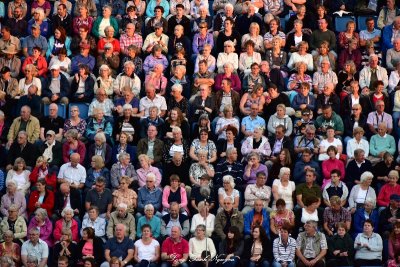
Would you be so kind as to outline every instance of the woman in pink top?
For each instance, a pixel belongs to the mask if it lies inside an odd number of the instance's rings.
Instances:
[[[167,214],[170,207],[170,203],[175,202],[179,203],[180,209],[180,211],[186,214],[188,214],[188,210],[187,206],[188,204],[187,195],[186,193],[185,184],[180,182],[180,180],[179,176],[175,175],[171,175],[170,180],[170,185],[165,186],[163,192],[162,203],[163,209],[163,213]]]
[[[322,168],[324,180],[323,179],[322,190],[331,180],[330,175],[331,171],[335,169],[339,170],[342,174],[341,178],[345,177],[345,170],[344,163],[340,160],[336,158],[336,153],[337,155],[338,149],[334,146],[329,146],[327,150],[327,153],[329,157],[330,158],[322,162]]]
[[[150,158],[145,154],[142,154],[138,157],[141,168],[140,168],[136,170],[138,177],[138,182],[140,187],[142,187],[146,185],[146,179],[147,175],[151,173],[155,175],[155,186],[159,188],[161,181],[161,174],[158,168],[156,167],[151,166],[150,162]]]
[[[378,196],[377,201],[378,206],[383,207],[387,207],[389,204],[390,200],[390,196],[394,194],[400,195],[400,185],[396,183],[399,179],[399,175],[397,170],[393,170],[389,172],[386,184],[384,184],[379,192]]]

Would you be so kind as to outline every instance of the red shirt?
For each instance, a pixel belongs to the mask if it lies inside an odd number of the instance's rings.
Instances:
[[[175,243],[174,242],[169,236],[162,244],[161,252],[164,253],[166,253],[168,255],[175,254],[175,260],[178,260],[183,258],[183,254],[188,254],[189,252],[189,245],[188,241],[182,238],[181,238],[179,242]]]

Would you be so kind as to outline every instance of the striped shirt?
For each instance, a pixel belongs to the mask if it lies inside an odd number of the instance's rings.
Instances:
[[[296,246],[296,241],[294,238],[290,237],[288,238],[288,242],[285,246],[282,242],[280,237],[279,237],[274,240],[273,245],[273,250],[274,260],[278,262],[294,262]]]

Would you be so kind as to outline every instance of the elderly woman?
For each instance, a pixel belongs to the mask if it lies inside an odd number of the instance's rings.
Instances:
[[[233,72],[237,72],[239,65],[238,54],[234,52],[235,50],[235,46],[233,42],[229,40],[224,42],[224,52],[222,52],[218,54],[217,63],[218,73],[224,73],[224,65],[229,62],[233,67]]]
[[[186,214],[188,214],[188,203],[187,196],[184,183],[180,183],[180,179],[178,175],[171,175],[170,180],[170,185],[165,186],[163,190],[162,204],[163,206],[163,213],[164,215],[168,213],[169,213],[170,203],[174,202],[179,203],[180,210]]]
[[[191,104],[192,115],[190,119],[189,117],[190,122],[198,122],[200,118],[202,115],[207,116],[208,120],[209,119],[211,118],[215,108],[215,99],[212,94],[209,86],[205,84],[203,84],[199,86],[199,95],[195,96],[193,101]]]
[[[166,119],[165,128],[165,138],[173,139],[172,138],[172,130],[175,126],[176,127],[180,128],[182,130],[182,134],[184,139],[187,140],[189,139],[189,129],[190,127],[182,112],[178,107],[175,107],[171,109],[169,117]]]
[[[352,189],[348,200],[351,213],[354,214],[357,208],[362,208],[364,204],[366,199],[370,198],[371,199],[376,199],[376,194],[374,188],[371,187],[372,179],[373,179],[373,175],[371,172],[367,171],[361,175],[360,179],[360,183],[354,186]]]
[[[65,134],[66,142],[64,142],[63,147],[63,160],[65,163],[70,161],[70,155],[74,153],[78,153],[80,156],[80,164],[84,164],[85,157],[86,153],[86,148],[84,143],[79,140],[79,134],[78,130],[74,129],[69,129]]]
[[[150,84],[154,86],[157,94],[164,95],[166,94],[166,89],[168,81],[166,77],[164,76],[164,72],[165,68],[163,64],[159,63],[155,64],[152,70],[147,74],[145,78],[145,82],[146,84]]]
[[[63,132],[65,133],[64,136],[68,140],[67,136],[72,134],[74,137],[71,139],[76,139],[76,142],[73,142],[77,144],[78,140],[82,138],[83,137],[86,130],[87,125],[86,120],[83,119],[79,117],[80,113],[78,106],[76,106],[72,105],[71,107],[70,105],[70,114],[69,119],[66,119],[64,123]],[[70,130],[75,130],[74,132],[68,131]]]
[[[35,65],[33,64],[29,64],[25,66],[25,70],[23,72],[25,76],[19,80],[19,90],[21,93],[21,95],[26,95],[28,94],[28,90],[30,86],[35,85],[37,88],[37,95],[41,95],[42,88],[42,84],[40,79],[36,77],[37,73],[37,69]]]
[[[100,88],[104,89],[106,93],[109,98],[112,98],[113,92],[113,87],[114,79],[112,76],[112,72],[109,66],[105,64],[104,64],[100,66],[99,71],[99,75],[96,80],[95,85],[98,88],[95,90],[95,94],[97,94],[97,90]]]
[[[207,157],[208,153],[207,150],[201,149],[197,152],[197,156],[198,162],[192,163],[189,170],[189,175],[190,181],[192,184],[192,186],[201,186],[200,179],[204,174],[206,174],[211,177],[214,177],[215,173],[213,165],[208,162]]]
[[[104,165],[109,166],[111,162],[111,156],[112,150],[111,146],[106,143],[106,137],[104,133],[103,132],[99,132],[95,134],[94,139],[94,144],[91,144],[88,151],[88,158],[90,159],[95,155],[101,156],[104,162]]]
[[[257,22],[252,22],[250,25],[249,29],[249,33],[248,33],[244,35],[243,36],[241,40],[241,46],[242,50],[245,50],[247,41],[251,40],[253,42],[254,46],[254,51],[258,52],[259,53],[264,53],[263,37],[260,34],[260,27]]]
[[[139,187],[142,187],[146,185],[146,179],[149,174],[150,174],[154,175],[155,181],[155,186],[159,188],[161,181],[161,174],[158,168],[156,167],[151,166],[151,162],[149,157],[145,154],[142,154],[138,156],[140,167],[137,171],[137,172]]]
[[[142,237],[136,241],[134,245],[135,246],[133,259],[140,267],[145,265],[151,267],[156,267],[158,262],[160,258],[160,245],[157,240],[153,238],[152,233],[152,227],[149,225],[144,225],[141,227]]]
[[[158,64],[162,64],[164,70],[169,66],[168,61],[165,55],[162,54],[162,46],[156,44],[152,49],[152,53],[146,57],[144,62],[143,65],[143,69],[145,73],[145,75],[147,75],[153,70],[157,63]]]
[[[61,214],[62,218],[57,221],[56,221],[53,233],[54,240],[57,241],[61,240],[61,239],[63,235],[63,229],[68,229],[71,231],[71,235],[72,241],[77,242],[79,241],[79,232],[78,225],[77,221],[72,217],[74,217],[74,213],[73,209],[69,207],[65,207],[62,212]]]
[[[175,84],[180,84],[182,87],[182,93],[187,99],[190,98],[191,89],[190,88],[190,83],[189,79],[186,74],[186,67],[183,65],[179,65],[175,67],[173,71],[173,75],[168,82],[167,88],[167,92],[170,93],[170,92]]]
[[[104,30],[105,36],[104,38],[101,38],[97,44],[97,51],[99,54],[103,54],[105,51],[105,46],[108,42],[109,43],[112,45],[113,50],[113,54],[118,55],[119,55],[120,51],[120,44],[118,39],[116,38],[114,38],[115,29],[111,26],[107,26]]]
[[[199,224],[196,228],[194,237],[190,238],[189,243],[189,257],[191,261],[191,266],[202,266],[204,263],[204,257],[206,256],[204,252],[205,250],[208,251],[209,255],[208,255],[212,260],[216,255],[216,250],[212,239],[208,237],[207,236],[205,230],[206,232],[206,226],[203,224]]]
[[[102,239],[96,236],[95,235],[95,230],[91,227],[87,227],[82,229],[82,237],[77,246],[77,254],[78,254],[77,258],[78,264],[83,265],[84,260],[89,259],[95,261],[95,263],[100,264],[103,262],[104,256],[104,252]],[[97,265],[92,265],[95,266]]]
[[[106,181],[106,187],[109,188],[111,187],[110,178],[110,172],[105,166],[104,160],[102,156],[97,154],[88,158],[91,158],[90,166],[92,166],[87,170],[87,174],[85,182],[85,186],[84,191],[86,192],[95,187],[95,184],[98,177],[104,177]]]
[[[261,163],[261,159],[259,154],[257,152],[253,151],[247,155],[247,164],[244,170],[244,174],[243,178],[247,185],[256,183],[257,175],[258,172],[264,172],[267,178],[268,176],[268,169],[265,165]]]
[[[363,232],[358,234],[355,240],[354,246],[355,250],[355,262],[354,266],[358,267],[363,266],[382,266],[382,256],[383,244],[381,236],[377,233],[374,233],[374,227],[377,228],[377,224],[375,226],[371,220],[366,220],[363,225]]]
[[[13,233],[14,237],[14,242],[17,242],[21,246],[23,242],[27,235],[27,227],[26,222],[24,218],[18,214],[19,210],[19,208],[17,204],[12,204],[8,209],[8,215],[1,221],[0,226],[0,236],[1,240],[5,240],[5,233],[9,230]]]
[[[26,164],[24,159],[20,157],[15,160],[14,165],[12,169],[8,171],[6,179],[6,183],[11,180],[13,180],[16,182],[17,190],[18,191],[25,195],[28,194],[30,186],[30,181],[29,179],[30,171],[26,169]]]
[[[127,142],[132,143],[136,142],[139,137],[139,133],[140,131],[139,126],[140,120],[136,117],[137,115],[138,108],[131,105],[131,104],[127,103],[122,106],[122,116],[118,116],[114,124],[114,128],[113,132],[116,140],[120,140],[120,136],[123,132],[128,136]],[[129,102],[134,102],[138,99],[134,98],[134,100]],[[119,107],[117,107],[118,112]]]
[[[6,182],[6,188],[7,186],[6,193],[1,198],[1,203],[0,210],[2,215],[5,216],[9,216],[8,210],[11,205],[16,205],[18,209],[17,215],[26,218],[27,214],[26,213],[26,202],[25,195],[17,190],[17,185],[16,181],[12,180]]]
[[[311,88],[312,84],[312,77],[308,74],[306,73],[307,69],[307,64],[303,61],[299,61],[295,63],[295,68],[296,72],[292,73],[289,78],[287,86],[287,89],[300,93],[301,93],[301,85],[306,82],[309,86],[309,90]],[[315,102],[315,97],[313,101]]]
[[[48,214],[48,216],[51,216],[53,212],[54,204],[54,195],[53,191],[46,189],[46,183],[45,179],[39,179],[36,184],[36,190],[31,192],[28,203],[28,215],[31,216],[37,209],[42,208],[46,210]],[[52,189],[55,190],[56,188]]]
[[[111,143],[112,130],[113,130],[112,124],[109,118],[105,117],[103,109],[99,108],[94,108],[93,113],[93,118],[89,118],[86,130],[86,136],[88,140],[93,142],[95,137],[98,132],[103,132],[108,142]]]
[[[375,224],[373,225],[378,225],[379,221],[379,213],[377,209],[375,209],[376,203],[376,199],[366,198],[363,206],[362,204],[355,212],[353,217],[352,234],[353,238],[354,238],[360,233],[362,233],[364,221],[368,219],[370,220]]]
[[[380,188],[378,196],[377,201],[378,206],[383,207],[388,207],[389,205],[390,200],[390,196],[396,194],[396,195],[400,195],[400,185],[396,183],[399,179],[399,174],[397,170],[391,170],[388,175],[388,177],[386,183]]]
[[[292,133],[293,128],[293,124],[291,119],[286,113],[286,106],[283,104],[278,104],[276,108],[276,113],[269,118],[268,123],[268,132],[269,136],[274,136],[275,132],[276,126],[280,125],[284,126],[286,130],[285,135],[289,137]]]
[[[118,22],[116,18],[112,16],[112,7],[108,5],[106,5],[102,7],[102,16],[99,15],[95,21],[94,22],[92,30],[92,35],[93,35],[97,38],[102,38],[106,37],[106,35],[105,30],[107,26],[112,26],[114,30],[113,35],[115,38],[119,33],[119,29]],[[86,1],[90,1],[92,0],[88,0]]]
[[[208,1],[202,0],[198,1],[193,1],[189,4],[191,5],[190,11],[190,15],[193,19],[192,32],[193,33],[199,32],[200,23],[205,22],[207,30],[210,31],[212,30],[213,19],[211,15],[210,17],[209,10],[209,6]]]
[[[274,36],[272,40],[272,45],[271,49],[267,50],[266,53],[266,59],[271,67],[271,68],[276,69],[280,69],[285,78],[287,75],[287,66],[286,68],[287,60],[287,53],[284,51],[282,49],[281,43],[284,42],[281,37],[277,36]]]
[[[369,153],[369,145],[368,141],[363,138],[364,134],[365,133],[363,128],[359,127],[353,127],[353,138],[351,139],[348,137],[345,138],[345,143],[347,138],[348,140],[346,146],[346,154],[349,160],[350,159],[354,159],[355,157],[355,151],[358,149],[362,149],[366,158],[368,157]],[[355,106],[354,104],[354,108],[360,108],[360,106],[356,104]]]
[[[294,31],[289,33],[287,36],[286,41],[285,47],[286,51],[293,53],[292,54],[292,55],[299,52],[300,48],[301,45],[306,46],[305,54],[308,50],[308,45],[310,42],[311,37],[310,36],[307,32],[307,30],[303,32],[303,21],[298,19],[294,21]],[[312,59],[311,54],[309,58],[309,63],[312,63]],[[304,51],[302,51],[302,52],[304,56]]]
[[[271,155],[271,148],[267,138],[263,135],[264,129],[263,127],[255,127],[253,131],[253,135],[252,136],[248,136],[244,141],[241,148],[241,152],[244,157],[249,156],[249,154],[254,152],[258,155],[259,159],[264,160]]]
[[[195,232],[195,230],[198,225],[205,225],[206,227],[206,233],[207,237],[211,237],[212,234],[214,230],[215,215],[211,213],[210,214],[210,210],[209,203],[205,201],[202,201],[198,203],[198,210],[199,212],[194,215],[193,216],[191,222],[191,227],[190,231],[193,235]]]
[[[132,140],[132,136],[126,132],[121,132],[116,140],[118,142],[117,144],[113,146],[112,151],[111,163],[113,164],[117,162],[118,160],[119,154],[124,152],[129,154],[132,159],[136,158],[135,157],[135,152],[133,147],[129,143],[128,145],[129,140]]]
[[[10,230],[8,230],[4,232],[3,237],[4,243],[3,241],[0,245],[0,257],[7,257],[11,258],[13,262],[16,266],[20,266],[21,260],[21,248],[20,244],[14,242],[14,233]],[[9,265],[10,267],[15,265]],[[3,267],[3,264],[0,265]]]
[[[163,151],[163,158],[165,163],[169,163],[172,159],[175,153],[181,153],[183,156],[183,161],[187,160],[189,156],[189,148],[187,142],[182,137],[182,132],[180,128],[174,127],[172,130],[173,139],[171,140],[167,140],[164,146]]]
[[[278,236],[279,236],[281,230],[284,225],[287,225],[293,228],[295,223],[294,220],[295,219],[294,214],[292,210],[286,208],[286,202],[282,199],[278,199],[276,202],[276,210],[271,212],[270,215],[270,229],[273,235]]]
[[[39,179],[44,179],[46,184],[45,185],[47,189],[51,190],[55,190],[57,186],[57,179],[56,175],[57,175],[56,171],[58,170],[58,166],[56,165],[48,166],[50,165],[47,158],[44,156],[39,156],[36,161],[36,164],[29,177],[31,184],[31,189],[35,189],[36,187],[36,183],[37,183]]]
[[[337,138],[335,138],[335,130],[331,127],[333,126],[328,126],[326,129],[326,139],[322,140],[320,144],[319,154],[318,161],[322,161],[326,160],[330,158],[327,152],[328,152],[328,148],[331,146],[335,147],[336,151],[336,157],[338,160],[340,155],[343,151],[343,148],[341,140]]]
[[[215,130],[215,134],[218,136],[218,139],[226,139],[226,130],[228,126],[230,126],[235,127],[239,132],[240,124],[238,118],[234,117],[233,116],[233,109],[232,105],[229,105],[229,104],[224,106],[223,112],[224,116],[219,118],[217,122]]]
[[[248,40],[244,45],[245,49],[246,52],[242,52],[240,55],[239,62],[239,70],[245,75],[249,74],[251,71],[251,66],[254,62],[260,64],[261,62],[261,57],[260,53],[254,51],[255,47],[255,45],[253,41],[252,40]],[[217,60],[217,64],[218,66],[218,62]]]
[[[205,60],[207,63],[208,71],[212,73],[215,71],[216,65],[216,60],[214,56],[212,55],[211,54],[212,46],[209,44],[205,44],[203,48],[203,49],[202,53],[197,56],[194,67],[194,73],[197,73],[199,70],[199,62]]]
[[[27,29],[28,35],[32,35],[32,24],[36,24],[40,26],[40,33],[42,37],[48,38],[50,33],[49,31],[50,27],[48,20],[45,18],[49,16],[51,7],[50,8],[50,4],[47,0],[46,3],[47,3],[46,10],[44,10],[44,8],[36,6],[34,5],[39,1],[35,1],[32,5],[32,9],[31,9],[33,17],[28,21],[28,25]],[[44,3],[46,1],[40,0],[38,0]]]
[[[122,176],[120,180],[120,187],[116,190],[113,193],[113,208],[117,208],[119,204],[123,203],[127,205],[127,211],[131,213],[133,213],[137,205],[137,195],[135,191],[129,188],[130,182],[131,184],[131,179],[127,176]]]
[[[149,126],[154,126],[156,127],[158,132],[157,136],[160,140],[164,135],[164,127],[165,123],[159,112],[159,108],[156,106],[150,106],[149,108],[149,112],[148,116],[141,119],[140,124],[140,135],[139,133],[140,138],[146,138],[147,136],[147,131]]]
[[[208,152],[207,155],[207,161],[210,163],[214,163],[217,159],[217,151],[215,143],[209,138],[209,132],[205,129],[200,129],[199,132],[199,138],[193,140],[192,145],[191,143],[189,154],[190,158],[194,161],[199,161],[198,157],[198,153],[200,150],[204,150]]]
[[[142,235],[142,226],[145,225],[150,225],[153,230],[152,233],[152,237],[156,239],[160,237],[161,221],[159,217],[154,215],[155,213],[154,207],[152,204],[149,204],[145,205],[144,210],[145,215],[141,217],[137,220],[137,228],[136,235],[139,239]]]
[[[223,178],[223,187],[220,187],[218,190],[219,206],[221,207],[220,210],[221,212],[223,205],[224,207],[224,201],[227,197],[231,199],[232,200],[233,208],[234,208],[238,209],[239,205],[240,194],[238,190],[236,188],[235,190],[235,185],[234,178],[230,175],[225,175]]]
[[[336,158],[337,152],[338,154],[338,149],[334,146],[329,146],[327,149],[327,154],[329,158],[323,161],[322,164],[322,170],[323,178],[322,188],[324,188],[331,180],[331,171],[334,170],[339,170],[341,173],[341,177],[343,177],[342,180],[345,176],[345,167],[343,161],[340,160]]]
[[[278,199],[282,199],[285,201],[287,209],[292,210],[294,206],[293,199],[293,193],[295,190],[295,183],[292,181],[290,181],[290,174],[291,172],[289,168],[285,167],[281,168],[278,178],[280,179],[275,179],[272,186],[272,192],[274,200],[274,201],[272,206],[273,210],[277,210],[276,205],[277,205],[277,201]]]
[[[53,227],[52,223],[48,217],[47,212],[46,210],[42,208],[38,208],[35,212],[35,216],[30,220],[28,227],[28,233],[32,228],[36,228],[40,229],[40,233],[39,238],[47,243],[47,245],[51,248],[53,245],[52,235]]]
[[[318,53],[314,56],[313,60],[314,62],[314,66],[317,71],[320,71],[321,69],[321,65],[322,61],[326,60],[329,61],[331,70],[335,71],[336,67],[336,58],[332,51],[331,53],[330,50],[329,43],[326,41],[322,41],[318,49],[317,48]]]
[[[78,238],[78,236],[76,242],[73,238],[73,234],[70,228],[62,228],[60,233],[60,237],[57,239],[55,239],[59,241],[54,245],[53,252],[53,261],[54,266],[58,263],[58,259],[62,257],[62,256],[67,257],[69,265],[70,266],[76,266],[78,257],[77,247]]]
[[[87,227],[92,227],[95,231],[95,235],[101,238],[105,243],[106,231],[106,220],[100,216],[98,207],[94,206],[90,206],[90,207],[87,211],[87,215],[85,215],[82,221],[81,235],[83,235],[83,230]]]
[[[133,165],[132,165],[130,161],[131,159],[129,154],[124,152],[123,152],[119,154],[118,161],[117,163],[114,163],[111,169],[111,181],[112,189],[114,190],[119,189],[122,176],[128,176],[131,180],[130,182],[139,180],[137,179],[137,174]]]

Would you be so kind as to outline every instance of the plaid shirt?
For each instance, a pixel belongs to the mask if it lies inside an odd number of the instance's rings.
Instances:
[[[131,37],[130,37],[125,34],[123,34],[120,38],[120,45],[121,51],[125,51],[131,45],[135,45],[139,48],[141,48],[143,44],[143,40],[142,36],[136,33]]]
[[[351,221],[351,216],[350,212],[346,209],[342,207],[341,208],[339,212],[336,212],[331,209],[333,208],[328,207],[326,208],[325,208],[323,216],[324,220],[324,222],[327,222],[329,230],[330,229],[335,229],[333,232],[337,231],[336,230],[336,227],[337,223]]]

